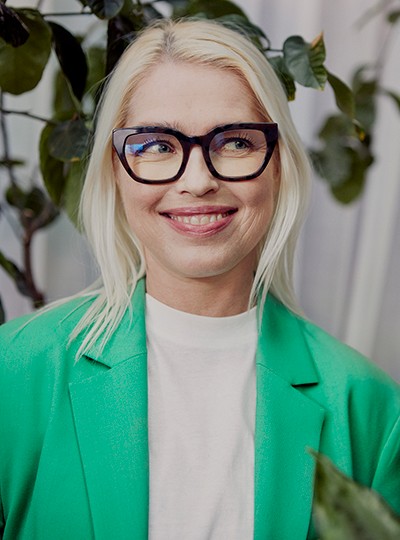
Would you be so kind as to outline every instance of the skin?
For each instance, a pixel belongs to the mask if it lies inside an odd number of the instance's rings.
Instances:
[[[210,316],[228,316],[240,313],[247,309],[254,271],[257,263],[257,249],[271,223],[279,185],[279,172],[275,154],[263,174],[253,180],[233,183],[214,178],[205,166],[200,147],[196,146],[192,149],[185,173],[174,183],[150,186],[133,181],[115,157],[114,164],[116,179],[129,225],[143,246],[147,268],[147,292],[160,301],[176,309],[196,314]],[[202,135],[219,125],[237,122],[254,122],[265,121],[257,111],[250,90],[238,76],[230,71],[207,66],[168,62],[156,66],[141,83],[131,97],[130,105],[125,124],[126,127],[142,125],[166,125],[189,135]],[[199,220],[207,215],[206,224],[183,223],[184,218],[194,216]],[[209,214],[229,214],[215,222],[209,222]]]

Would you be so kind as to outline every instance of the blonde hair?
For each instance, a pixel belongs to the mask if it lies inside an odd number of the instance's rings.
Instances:
[[[279,154],[280,186],[274,216],[262,247],[249,301],[251,306],[260,298],[263,303],[268,289],[292,311],[298,311],[292,281],[294,249],[308,199],[310,171],[308,159],[292,122],[286,98],[280,82],[263,54],[242,34],[212,21],[200,20],[185,20],[177,21],[163,20],[144,31],[126,50],[109,80],[100,104],[94,144],[86,176],[81,203],[81,213],[83,226],[100,268],[101,278],[91,289],[96,298],[76,328],[74,335],[86,330],[80,354],[100,339],[100,348],[105,344],[120,322],[123,315],[131,305],[131,297],[138,281],[145,273],[145,264],[142,249],[127,222],[113,173],[111,134],[113,128],[123,126],[132,94],[153,67],[165,61],[197,64],[232,70],[245,81],[253,93],[258,110],[264,118],[279,123],[279,145],[275,152]]]

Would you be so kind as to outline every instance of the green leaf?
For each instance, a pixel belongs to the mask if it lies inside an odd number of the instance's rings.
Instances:
[[[89,69],[85,92],[91,96],[95,107],[100,97],[103,84],[105,79],[105,75],[106,53],[105,49],[97,46],[94,46],[88,49],[87,54],[88,63]]]
[[[310,44],[304,41],[303,37],[297,36],[290,37],[284,42],[283,49],[285,63],[289,72],[295,80],[304,86],[322,90],[327,79],[327,73],[323,64],[325,60],[325,48],[322,33]]]
[[[394,24],[399,20],[400,16],[400,10],[396,10],[391,12],[387,15],[387,20],[390,24]]]
[[[6,199],[9,205],[21,210],[25,208],[26,200],[26,194],[20,187],[13,183],[6,191]]]
[[[28,287],[25,275],[18,267],[14,262],[9,259],[0,251],[0,265],[9,276],[14,282],[18,290],[22,295],[26,296],[30,296]]]
[[[67,162],[81,160],[87,151],[89,135],[89,131],[86,126],[84,121],[80,118],[74,118],[74,119],[56,125],[50,134],[48,140],[48,150],[50,155],[54,158],[58,160]]]
[[[264,52],[264,48],[262,40],[265,40],[269,46],[269,40],[261,28],[252,23],[247,17],[237,14],[229,14],[216,18],[217,22],[242,34],[253,42],[258,48]]]
[[[55,128],[54,125],[47,124],[42,131],[39,144],[40,164],[40,169],[46,189],[51,199],[56,206],[60,206],[65,184],[64,169],[64,163],[50,155],[48,143],[49,139]]]
[[[54,78],[53,95],[53,112],[54,119],[60,122],[65,121],[69,119],[78,112],[77,109],[78,102],[74,97],[71,87],[68,81],[61,71],[57,71]]]
[[[184,16],[193,16],[201,14],[210,19],[218,18],[226,15],[235,14],[243,16],[241,17],[246,17],[245,13],[239,6],[228,0],[189,0],[184,8],[176,9],[173,14],[174,18]]]
[[[40,81],[51,51],[51,33],[49,25],[46,23],[39,12],[35,10],[24,9],[15,10],[23,22],[29,30],[30,34],[28,40],[22,45],[16,48],[0,39],[0,86],[3,91],[18,95],[33,89]]]
[[[295,99],[296,87],[293,78],[289,73],[286,67],[286,65],[282,56],[276,56],[272,57],[269,57],[268,60],[274,69],[277,75],[281,82],[286,94],[288,101],[291,101]]]
[[[14,47],[18,47],[24,44],[29,37],[29,29],[19,16],[15,10],[6,6],[4,2],[0,2],[0,37],[7,43]]]
[[[90,8],[93,13],[100,19],[110,19],[116,16],[120,12],[124,5],[124,0],[80,0],[81,4]]]
[[[327,457],[313,452],[317,460],[315,482],[314,514],[318,531],[321,540],[398,540],[400,536],[400,520],[378,494],[372,490],[357,483],[339,471]]]
[[[86,163],[81,161],[72,163],[69,166],[69,170],[66,179],[66,184],[64,192],[64,208],[68,216],[76,227],[79,229],[80,226],[79,221],[79,207],[84,178],[84,175]]]
[[[5,313],[2,302],[1,297],[0,298],[0,325],[4,323],[6,319]]]
[[[327,79],[334,92],[335,98],[336,103],[339,109],[351,118],[354,118],[355,111],[355,107],[354,96],[350,88],[346,84],[331,73],[327,71]]]
[[[128,45],[134,40],[137,31],[145,27],[146,23],[144,17],[144,13],[140,16],[127,17],[123,15],[119,15],[108,21],[107,34],[107,39],[106,74],[110,73]]]
[[[77,99],[81,101],[85,89],[88,72],[88,68],[85,55],[79,42],[70,32],[60,25],[53,22],[49,22],[52,32],[55,51],[61,67],[62,71],[70,83],[73,92]]]
[[[369,129],[373,126],[376,116],[376,96],[379,89],[377,81],[375,78],[368,76],[368,66],[362,66],[357,70],[353,76],[352,86],[355,98],[355,117],[365,129]]]

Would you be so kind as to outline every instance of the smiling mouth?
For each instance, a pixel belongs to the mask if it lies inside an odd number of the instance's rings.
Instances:
[[[206,225],[220,221],[232,214],[237,210],[230,210],[223,213],[212,213],[202,214],[188,215],[184,215],[164,214],[168,217],[174,221],[187,224],[194,225]]]

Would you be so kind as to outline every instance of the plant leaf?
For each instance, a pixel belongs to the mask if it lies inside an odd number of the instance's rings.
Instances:
[[[29,291],[27,284],[25,275],[18,267],[14,262],[9,259],[0,251],[0,265],[14,282],[18,290],[22,295],[26,296],[30,296]]]
[[[334,92],[335,98],[336,103],[339,109],[352,119],[354,118],[355,111],[355,107],[354,96],[350,88],[346,84],[331,73],[327,71],[327,79]]]
[[[79,207],[84,178],[85,163],[81,161],[77,162],[74,162],[69,165],[69,170],[66,179],[63,201],[63,206],[68,216],[76,227],[80,229],[79,218]]]
[[[51,33],[49,25],[45,22],[41,15],[38,11],[29,9],[21,9],[16,11],[23,22],[29,30],[30,34],[28,40],[22,45],[15,48],[0,38],[0,86],[3,91],[18,95],[33,89],[40,81],[51,51]]]
[[[400,10],[396,10],[391,12],[387,15],[387,20],[390,24],[394,24],[399,20],[400,16]]]
[[[380,91],[382,93],[393,100],[393,101],[399,110],[400,113],[400,94],[396,92],[390,90],[384,89],[381,88]]]
[[[310,44],[304,41],[303,37],[297,36],[292,36],[286,39],[283,46],[284,59],[288,71],[297,82],[304,86],[322,90],[327,79],[327,73],[323,64],[325,60],[325,48],[322,33]]]
[[[269,40],[265,34],[262,29],[253,23],[245,16],[237,14],[228,14],[217,18],[216,20],[220,23],[227,27],[232,29],[242,34],[253,42],[258,48],[264,52],[264,48],[262,40],[266,41],[268,45],[270,44]]]
[[[64,169],[64,163],[51,156],[49,152],[48,142],[51,135],[55,128],[54,125],[47,124],[42,131],[39,144],[40,168],[44,183],[47,191],[51,199],[56,206],[60,206],[65,184]]]
[[[57,124],[50,134],[48,140],[48,150],[50,155],[54,158],[61,161],[76,161],[81,159],[87,151],[89,132],[84,121],[80,118],[74,118],[74,119]]]
[[[398,540],[400,536],[400,520],[378,494],[372,490],[360,485],[339,471],[327,457],[313,452],[317,460],[315,482],[314,513],[317,527],[321,540]]]
[[[77,99],[81,101],[85,89],[88,72],[86,57],[78,40],[67,30],[62,26],[53,22],[48,22],[52,30],[54,46],[62,71],[70,83],[73,92]]]
[[[134,39],[137,31],[142,29],[145,25],[144,15],[138,16],[127,17],[123,15],[119,15],[108,21],[107,32],[107,44],[106,67],[106,74],[110,73],[126,48]]]
[[[80,0],[81,4],[90,8],[93,13],[100,19],[110,19],[116,16],[120,12],[124,5],[124,0]]]
[[[174,18],[184,16],[194,16],[200,14],[212,19],[221,17],[225,15],[236,14],[246,18],[244,11],[239,6],[228,0],[189,0],[186,5],[186,6],[180,9],[175,9],[173,16]]]
[[[0,2],[0,37],[7,43],[14,47],[18,47],[24,44],[29,37],[29,29],[14,9],[7,7],[4,2]]]
[[[272,57],[269,57],[268,60],[274,69],[277,75],[281,82],[286,94],[288,101],[291,101],[295,99],[296,87],[293,78],[289,73],[286,67],[286,65],[282,56],[276,56]]]

